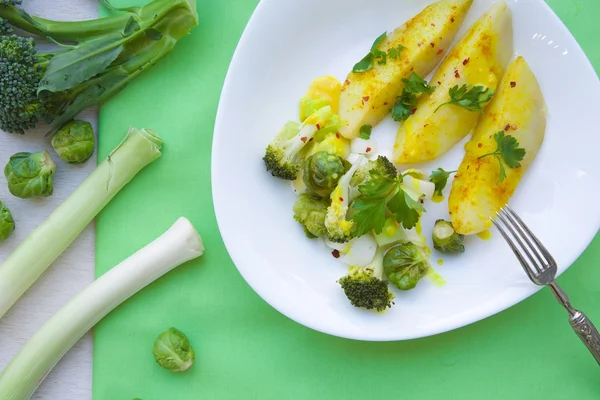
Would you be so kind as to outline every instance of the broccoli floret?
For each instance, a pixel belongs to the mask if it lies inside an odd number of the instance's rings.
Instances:
[[[302,158],[300,153],[306,145],[313,137],[318,130],[332,115],[331,107],[327,106],[320,109],[306,119],[303,124],[299,132],[291,138],[286,138],[279,133],[267,147],[263,159],[267,169],[273,176],[287,180],[295,180],[301,167]]]
[[[305,234],[310,238],[317,238],[325,235],[327,231],[324,224],[327,211],[330,201],[329,199],[322,199],[314,195],[306,193],[302,193],[293,206],[294,215],[294,219],[304,227]]]
[[[354,223],[347,215],[349,210],[351,182],[354,174],[364,161],[364,157],[360,157],[344,175],[340,179],[336,187],[331,194],[331,204],[328,209],[325,224],[327,231],[327,236],[330,241],[338,243],[343,243],[353,239]]]
[[[172,50],[176,41],[187,34],[198,22],[194,0],[155,0],[140,9],[134,21],[131,11],[94,21],[64,22],[51,21],[32,16],[15,6],[21,1],[9,0],[0,0],[0,56],[0,128],[5,131],[20,133],[37,125],[40,119],[52,124],[51,134],[86,108],[104,102],[117,93],[142,71],[153,65]],[[54,39],[75,42],[74,46],[66,46],[55,52],[37,52],[35,40],[10,34],[13,26],[31,33]]]
[[[391,161],[386,156],[378,156],[377,159],[368,161],[360,166],[352,178],[350,188],[350,199],[353,200],[360,196],[359,187],[370,179],[370,171],[375,170],[380,174],[391,179],[397,178],[398,171]]]
[[[13,27],[4,19],[2,18],[0,18],[0,36],[12,34],[14,31]]]
[[[359,267],[351,267],[348,274],[338,280],[346,296],[353,306],[382,312],[393,305],[394,294],[390,290],[388,285],[383,279],[383,250],[378,249],[375,257],[369,266],[363,268]]]

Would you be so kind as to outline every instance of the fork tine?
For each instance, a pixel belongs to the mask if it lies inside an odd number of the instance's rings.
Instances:
[[[528,234],[530,238],[534,241],[540,251],[542,256],[544,257],[550,262],[556,264],[554,259],[546,248],[533,233],[525,223],[521,219],[518,215],[510,206],[506,205],[504,208],[510,216],[518,222],[521,226]]]
[[[492,218],[491,219],[493,223],[504,238],[507,243],[521,264],[524,268],[526,272],[530,277],[532,279],[534,279],[533,271],[529,267],[528,263],[523,257],[520,250],[518,248],[511,237],[499,222]]]
[[[530,262],[522,265],[528,269],[530,269],[532,265],[535,269],[535,271],[530,271],[536,276],[542,273],[542,271],[540,267],[532,256],[530,251],[527,246],[523,243],[519,234],[515,230],[512,225],[505,216],[502,212],[502,208],[500,211],[496,213],[498,218],[502,221],[506,228],[519,245],[521,249],[521,252],[525,253]]]
[[[549,264],[548,264],[547,260],[544,259],[542,251],[534,244],[540,244],[534,237],[533,233],[528,229],[524,230],[525,224],[513,217],[517,214],[513,212],[512,213],[503,207],[500,211],[505,217],[505,218],[511,222],[511,226],[520,234],[520,238],[528,245],[531,251],[537,259],[542,269],[542,271],[548,268]],[[535,243],[532,242],[532,239]]]

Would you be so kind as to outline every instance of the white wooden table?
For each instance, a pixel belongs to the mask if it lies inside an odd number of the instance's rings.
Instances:
[[[72,245],[0,321],[0,371],[4,368],[16,353],[50,316],[72,297],[94,279],[95,229],[92,223]],[[9,134],[0,131],[0,168],[2,169],[11,155],[20,151],[38,151],[45,147],[52,155],[57,165],[54,181],[54,195],[40,200],[23,200],[12,196],[8,191],[4,175],[0,173],[0,198],[10,209],[16,222],[16,230],[9,240],[0,245],[0,260],[4,260],[17,245],[66,198],[96,166],[95,156],[82,166],[71,166],[59,159],[53,152],[49,143],[43,136],[46,131],[39,129],[29,133],[25,136]],[[92,337],[89,333],[70,351],[44,381],[33,398],[50,400],[91,400],[92,374]],[[25,0],[25,9],[38,15],[58,20],[75,20],[97,18],[97,0]],[[91,122],[97,128],[97,110],[87,110],[80,118]]]

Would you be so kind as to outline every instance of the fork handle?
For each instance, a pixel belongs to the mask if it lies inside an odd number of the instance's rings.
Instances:
[[[567,295],[555,282],[551,282],[549,286],[558,301],[566,308],[569,313],[569,321],[572,327],[575,332],[586,346],[597,362],[600,366],[600,334],[592,322],[584,313],[573,308]]]
[[[600,365],[600,334],[596,328],[586,315],[583,312],[577,311],[574,315],[570,316],[570,323],[573,329]]]

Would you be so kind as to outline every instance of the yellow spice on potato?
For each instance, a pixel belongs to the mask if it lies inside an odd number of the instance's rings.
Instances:
[[[489,105],[476,127],[472,138],[465,146],[466,153],[453,181],[448,203],[451,220],[456,231],[466,235],[480,233],[491,226],[490,219],[500,207],[507,204],[520,182],[523,175],[534,160],[543,141],[546,124],[546,109],[542,93],[536,78],[523,57],[519,57],[509,65],[500,85],[498,92]],[[489,156],[480,159],[480,156],[496,151],[497,146],[493,136],[499,131],[504,131],[506,135],[512,135],[519,143],[519,147],[524,148],[526,152],[519,168],[505,167],[506,177],[503,182],[499,182],[500,167],[497,158]]]
[[[446,57],[431,79],[430,85],[436,87],[432,94],[420,97],[413,115],[400,125],[394,147],[394,163],[407,164],[433,160],[446,152],[468,134],[476,124],[480,114],[454,105],[439,106],[450,100],[449,90],[456,85],[484,86],[490,90],[495,90],[513,53],[512,34],[512,20],[510,10],[505,1],[499,1],[477,20]]]
[[[372,68],[364,72],[350,72],[343,85],[339,105],[339,112],[341,120],[340,133],[348,139],[357,138],[361,125],[377,125],[389,112],[404,87],[403,79],[408,79],[413,71],[421,76],[426,76],[435,68],[452,42],[462,22],[472,3],[472,0],[442,0],[428,6],[419,14],[389,34],[377,48],[385,52],[392,48],[404,47],[397,59],[388,57],[385,64],[374,63]]]

